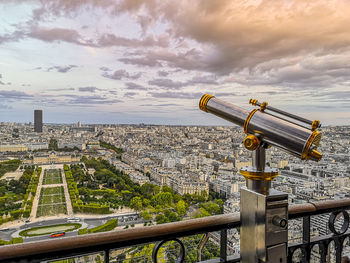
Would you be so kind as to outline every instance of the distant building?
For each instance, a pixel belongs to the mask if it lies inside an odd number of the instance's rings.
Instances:
[[[28,151],[28,147],[26,145],[22,144],[1,144],[0,147],[0,152],[23,152]]]
[[[36,132],[40,132],[40,133],[42,132],[43,122],[43,115],[42,110],[34,110],[34,131]]]
[[[23,164],[52,164],[57,163],[55,164],[62,163],[75,163],[80,162],[81,156],[77,155],[65,154],[57,154],[57,153],[53,151],[49,153],[41,153],[34,155],[31,159],[27,159],[23,160]]]

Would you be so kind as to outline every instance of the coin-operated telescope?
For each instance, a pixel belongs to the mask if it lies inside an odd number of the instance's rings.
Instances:
[[[321,126],[318,120],[311,121],[269,106],[267,102],[261,103],[254,99],[249,100],[251,105],[259,107],[249,111],[216,98],[208,94],[204,94],[199,103],[200,109],[218,116],[242,127],[246,135],[243,142],[246,149],[252,151],[252,166],[240,168],[240,173],[246,178],[246,187],[241,189],[241,238],[240,242],[241,262],[245,263],[262,262],[275,263],[286,262],[288,235],[288,194],[271,189],[271,181],[278,176],[278,170],[266,166],[265,151],[273,145],[303,160],[319,161],[323,156],[317,150],[322,135],[318,130]]]

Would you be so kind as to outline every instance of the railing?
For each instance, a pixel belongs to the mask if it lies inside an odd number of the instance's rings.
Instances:
[[[157,242],[153,248],[152,259],[130,260],[126,262],[157,262],[159,252],[164,254],[171,247],[167,246],[164,250],[159,249],[168,241],[173,241],[178,244],[178,252],[173,262],[183,262],[187,253],[184,243],[184,238],[199,234],[204,234],[197,246],[198,253],[197,262],[205,262],[209,263],[222,262],[232,263],[240,261],[239,255],[227,255],[234,250],[229,244],[227,233],[229,229],[239,228],[240,224],[239,214],[226,214],[178,222],[132,229],[93,234],[27,243],[18,244],[9,246],[0,247],[0,262],[37,262],[58,260],[62,258],[68,258],[87,255],[94,253],[103,253],[103,262],[117,261],[110,253],[117,249],[125,249],[132,246]],[[332,262],[332,256],[335,262],[342,262],[343,256],[344,241],[350,236],[349,228],[349,216],[346,210],[350,209],[350,199],[316,202],[289,206],[289,224],[291,228],[297,226],[290,221],[301,220],[302,224],[299,232],[302,233],[300,240],[293,240],[289,242],[288,255],[288,262],[310,262],[315,259],[319,262]],[[313,237],[312,224],[316,216],[329,213],[328,226],[323,226],[328,229],[326,235]],[[218,258],[202,261],[201,251],[210,238],[220,247]],[[333,241],[335,246],[333,250],[329,249]],[[339,223],[339,215],[344,219]],[[215,234],[217,230],[221,234]]]

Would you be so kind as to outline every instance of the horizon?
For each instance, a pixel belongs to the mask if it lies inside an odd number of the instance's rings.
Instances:
[[[187,127],[191,126],[195,127],[199,126],[206,127],[228,127],[240,129],[243,128],[235,124],[228,121],[227,120],[228,124],[209,125],[201,124],[182,124],[184,125],[178,124],[166,124],[144,123],[81,123],[82,127],[86,126],[97,125],[105,125],[126,126],[166,126],[183,127]],[[46,125],[77,125],[78,122],[65,123],[61,123],[43,122],[43,127]],[[327,127],[346,127],[350,126],[350,124],[345,124],[341,125],[323,125],[320,127],[320,131],[321,129]],[[13,122],[9,121],[11,122],[0,122],[0,123],[4,123],[23,124],[30,125],[34,126],[34,121],[32,122]]]
[[[39,1],[0,1],[1,23],[0,32],[0,121],[25,123],[33,121],[33,110],[39,108],[43,110],[45,120],[49,123],[121,123],[125,124],[150,123],[157,125],[190,125],[221,126],[230,124],[199,110],[198,102],[205,92],[244,108],[249,108],[248,102],[250,98],[266,101],[272,106],[309,119],[319,119],[323,125],[350,125],[350,68],[348,64],[350,57],[350,2],[342,0],[331,1],[321,0],[306,2],[302,0],[271,2],[267,0],[227,1],[178,1],[176,5],[171,0],[130,1],[126,0],[76,1],[57,0]]]

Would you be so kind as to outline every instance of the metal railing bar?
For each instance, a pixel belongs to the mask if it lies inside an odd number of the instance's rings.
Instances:
[[[144,244],[171,238],[176,238],[233,228],[240,227],[240,218],[238,213],[234,214],[226,214],[165,224],[150,226],[142,228],[122,230],[96,234],[91,234],[82,236],[68,237],[52,240],[48,240],[0,247],[0,259],[5,262],[13,262],[22,259],[27,261],[38,262],[42,260],[59,258],[58,254],[66,256],[77,256],[87,253],[106,251],[106,249],[115,249]],[[316,202],[289,206],[289,219],[295,219],[297,218],[350,209],[350,199],[344,199],[342,200],[335,200]],[[304,242],[309,238],[304,234]],[[311,239],[310,244],[318,241]],[[323,236],[320,240],[324,240]]]
[[[218,231],[223,229],[239,227],[239,214],[225,214],[220,215],[189,220],[134,229],[123,230],[94,234],[62,238],[54,240],[48,240],[29,243],[15,244],[15,245],[0,247],[0,259],[38,258],[44,260],[58,253],[62,255],[72,255],[83,254],[87,252],[98,252],[107,249],[114,249],[152,242],[176,237],[180,237],[203,233]]]

